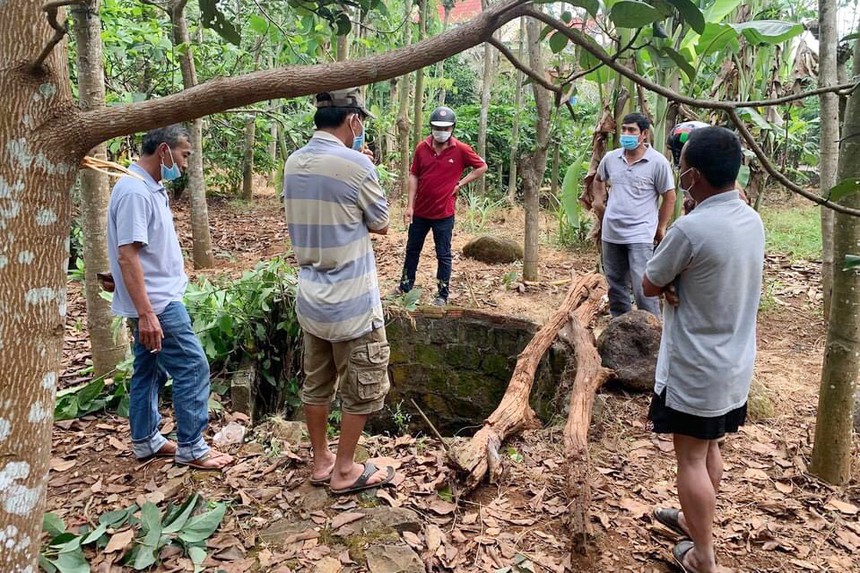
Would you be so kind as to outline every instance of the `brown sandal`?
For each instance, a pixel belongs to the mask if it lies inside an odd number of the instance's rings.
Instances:
[[[207,471],[220,471],[232,463],[234,459],[230,455],[211,450],[199,458],[187,462],[177,460],[174,462],[178,465],[183,465],[195,469]],[[213,464],[212,461],[224,458],[227,460],[222,463],[217,463]]]

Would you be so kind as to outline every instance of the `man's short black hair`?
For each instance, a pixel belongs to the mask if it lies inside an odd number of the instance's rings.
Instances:
[[[314,123],[317,129],[328,129],[340,127],[350,114],[357,114],[364,120],[366,115],[359,107],[319,107],[315,113],[314,118]],[[321,93],[316,96],[318,101],[328,98],[328,93]]]
[[[182,139],[190,140],[190,135],[188,129],[180,124],[173,124],[168,126],[150,130],[144,136],[142,142],[142,151],[143,155],[152,155],[162,143],[166,143],[171,148],[176,147]]]
[[[636,124],[641,132],[643,132],[649,129],[651,124],[649,119],[642,114],[638,113],[630,113],[625,116],[622,121],[622,125],[631,124]]]
[[[682,153],[688,168],[696,168],[710,185],[716,189],[724,188],[732,184],[736,181],[742,161],[743,154],[741,144],[737,135],[728,129],[721,127],[707,127],[692,131],[683,149]]]

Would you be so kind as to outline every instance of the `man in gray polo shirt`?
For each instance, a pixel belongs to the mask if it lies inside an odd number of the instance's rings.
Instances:
[[[760,216],[742,200],[733,186],[741,164],[742,150],[737,136],[725,128],[709,127],[693,130],[681,153],[679,185],[698,203],[694,211],[674,222],[648,264],[642,284],[646,296],[664,295],[664,325],[658,359],[655,388],[649,416],[657,433],[672,433],[678,467],[677,482],[681,511],[671,508],[657,509],[653,515],[659,522],[692,541],[677,543],[672,554],[685,571],[708,573],[717,571],[712,531],[717,493],[722,475],[722,462],[718,441],[728,432],[736,432],[745,421],[747,399],[753,372],[756,347],[756,319],[760,295],[764,257],[764,232]]]
[[[128,168],[132,174],[121,177],[113,189],[109,204],[107,232],[109,261],[115,287],[112,308],[115,314],[128,318],[133,330],[134,367],[131,381],[129,421],[134,455],[142,460],[154,457],[173,457],[177,463],[201,469],[221,469],[233,460],[230,456],[210,449],[202,435],[208,423],[208,403],[210,391],[209,365],[182,301],[187,283],[182,255],[175,230],[167,193],[161,182],[176,179],[187,165],[191,151],[188,130],[178,125],[148,131],[143,138],[141,159]],[[160,433],[159,394],[169,375],[173,380],[172,387],[178,442],[168,441]]]
[[[641,283],[646,264],[653,252],[654,245],[662,240],[673,211],[675,199],[674,180],[669,162],[664,156],[646,143],[650,126],[649,120],[640,113],[626,115],[622,121],[620,141],[622,148],[607,153],[599,165],[594,183],[594,209],[602,224],[602,261],[609,289],[609,307],[613,319],[631,310],[631,288],[638,308],[659,316],[660,311],[659,300],[642,293]],[[606,182],[612,186],[607,197]]]

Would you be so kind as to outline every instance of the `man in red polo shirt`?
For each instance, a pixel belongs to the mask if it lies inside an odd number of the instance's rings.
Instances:
[[[408,184],[408,201],[404,217],[405,222],[409,227],[404,268],[397,291],[401,293],[409,292],[414,286],[417,267],[427,233],[432,230],[437,260],[437,295],[432,304],[439,306],[447,304],[452,266],[451,242],[453,230],[456,199],[458,192],[462,187],[484,175],[488,168],[485,161],[468,145],[455,139],[452,134],[456,121],[456,114],[450,108],[442,106],[435,109],[430,116],[431,136],[419,143],[414,153]],[[463,171],[469,166],[473,170],[463,178]]]

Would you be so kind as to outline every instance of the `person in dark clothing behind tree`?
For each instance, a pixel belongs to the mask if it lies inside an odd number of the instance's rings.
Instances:
[[[431,136],[419,143],[414,153],[408,183],[408,200],[403,221],[409,226],[405,262],[399,286],[395,290],[396,295],[408,292],[414,287],[417,268],[426,236],[432,230],[437,259],[437,294],[432,304],[439,306],[447,304],[452,266],[451,244],[457,195],[462,187],[482,177],[488,168],[485,161],[475,153],[471,146],[456,139],[452,135],[456,120],[455,112],[447,107],[442,106],[435,109],[430,116]],[[463,171],[469,166],[473,170],[463,178]]]

